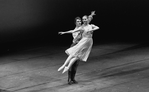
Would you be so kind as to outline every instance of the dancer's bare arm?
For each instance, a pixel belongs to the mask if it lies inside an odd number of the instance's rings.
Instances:
[[[73,30],[72,30],[64,32],[60,32],[58,33],[62,35],[63,34],[69,33],[73,33],[79,31],[80,31],[81,27]]]
[[[96,15],[94,10],[93,12],[92,10],[91,15],[88,16],[88,20],[91,21],[92,20],[94,15]]]
[[[94,31],[99,29],[99,27],[92,24],[91,23],[92,29],[91,31]]]
[[[57,32],[62,35],[62,34],[71,33],[74,31],[72,30],[64,32]]]

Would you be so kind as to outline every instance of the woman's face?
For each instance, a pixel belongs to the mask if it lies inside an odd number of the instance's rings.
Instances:
[[[79,19],[76,20],[76,25],[80,26],[81,24],[81,20]]]
[[[88,23],[88,19],[87,16],[83,16],[83,18],[82,19],[84,24],[87,24]]]

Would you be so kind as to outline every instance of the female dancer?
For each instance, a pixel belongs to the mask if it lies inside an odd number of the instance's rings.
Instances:
[[[96,30],[100,28],[92,24],[91,26],[89,23],[90,22],[87,16],[83,16],[83,20],[84,24],[82,25],[83,26],[77,29],[72,31],[73,32],[71,33],[76,32],[80,30],[83,30],[82,38],[75,46],[71,47],[65,51],[69,56],[65,62],[58,70],[59,71],[63,69],[64,68],[63,72],[61,73],[63,73],[67,71],[68,71],[68,70],[75,61],[79,59],[79,60],[83,61],[87,61],[87,59],[91,50],[93,42],[92,37],[92,33],[95,29]],[[65,65],[69,64],[68,65],[68,66]]]

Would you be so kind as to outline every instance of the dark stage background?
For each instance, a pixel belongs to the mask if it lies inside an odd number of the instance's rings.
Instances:
[[[149,1],[147,0],[0,0],[0,47],[0,53],[3,54],[4,52],[13,51],[25,48],[32,47],[48,45],[51,46],[68,46],[72,43],[72,38],[71,34],[61,35],[56,34],[60,31],[67,31],[75,28],[74,18],[78,16],[82,17],[84,15],[89,15],[91,11],[96,11],[96,15],[91,23],[92,23],[100,27],[100,30],[95,31],[93,36],[94,44],[106,43],[115,42],[141,43],[148,43],[148,32],[149,16],[148,12],[149,6],[148,7]]]

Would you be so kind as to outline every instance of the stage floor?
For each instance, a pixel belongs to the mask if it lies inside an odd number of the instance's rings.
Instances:
[[[64,52],[67,47],[58,47],[53,48],[47,47],[43,47],[25,50],[20,52],[13,53],[0,57],[0,92],[149,92],[149,47],[141,47],[136,44],[103,44],[101,45],[94,45],[91,53],[89,58],[87,62],[80,62],[79,65],[76,76],[76,80],[78,81],[78,84],[68,85],[67,82],[67,72],[63,74],[57,70],[63,63],[67,57],[67,56]]]

